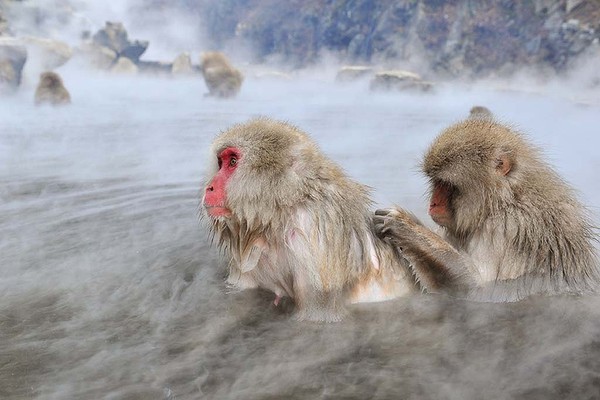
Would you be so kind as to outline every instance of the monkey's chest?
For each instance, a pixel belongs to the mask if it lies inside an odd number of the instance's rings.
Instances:
[[[244,272],[238,267],[231,270],[228,282],[242,289],[251,288],[260,288],[271,291],[280,297],[287,296],[293,298],[295,297],[294,289],[293,272],[291,267],[285,258],[263,253],[255,266],[252,270]]]

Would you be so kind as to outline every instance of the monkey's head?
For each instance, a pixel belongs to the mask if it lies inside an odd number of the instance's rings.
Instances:
[[[490,120],[494,119],[494,116],[492,112],[486,107],[482,106],[476,106],[478,105],[471,107],[469,118],[480,119],[486,119]]]
[[[481,225],[482,221],[507,204],[518,199],[521,188],[526,181],[525,176],[541,165],[536,154],[536,150],[519,134],[507,127],[490,119],[468,119],[446,128],[435,140],[426,153],[422,165],[422,169],[431,182],[431,195],[429,214],[436,223],[458,234],[471,232]]]
[[[287,210],[307,199],[308,193],[319,193],[318,187],[321,177],[337,173],[338,169],[321,154],[316,145],[308,136],[292,125],[264,118],[257,118],[245,123],[236,125],[219,135],[214,141],[211,147],[209,174],[203,197],[203,205],[209,217],[213,219],[232,218],[251,224],[265,225],[278,216],[285,216]]]
[[[200,57],[200,67],[202,71],[204,71],[209,68],[223,68],[229,66],[229,62],[225,56],[225,55],[219,52],[215,51],[209,51],[201,54]]]
[[[40,86],[50,88],[59,87],[63,85],[61,77],[56,73],[54,72],[49,71],[47,72],[43,72],[40,76]]]

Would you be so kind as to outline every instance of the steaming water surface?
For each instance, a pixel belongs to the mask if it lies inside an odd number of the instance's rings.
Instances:
[[[312,77],[288,81],[247,80],[239,98],[228,102],[202,97],[205,87],[199,79],[179,80],[144,78],[89,77],[67,72],[64,77],[74,102],[66,108],[33,108],[33,88],[0,102],[0,399],[313,399],[317,398],[500,399],[598,398],[600,391],[600,302],[598,298],[531,299],[517,304],[475,304],[428,295],[354,307],[350,318],[339,324],[298,323],[289,319],[290,303],[274,308],[269,292],[229,293],[223,282],[224,266],[196,215],[208,147],[216,133],[252,116],[265,115],[292,122],[308,132],[354,178],[374,188],[376,206],[401,204],[425,219],[425,183],[416,166],[425,147],[442,128],[466,115],[473,104],[486,105],[500,118],[526,131],[577,190],[597,220],[600,190],[597,184],[599,107],[580,106],[561,97],[476,88],[441,88],[436,95],[369,93],[366,82],[336,87],[331,80]]]

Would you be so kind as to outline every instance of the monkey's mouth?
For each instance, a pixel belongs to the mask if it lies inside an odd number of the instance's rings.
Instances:
[[[232,214],[231,210],[225,207],[221,206],[207,206],[205,205],[206,210],[209,216],[216,218],[221,217],[230,217]]]

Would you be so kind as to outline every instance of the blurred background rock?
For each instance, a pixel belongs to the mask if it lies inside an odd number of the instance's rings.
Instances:
[[[43,2],[0,0],[0,36],[34,35],[58,40],[67,33],[65,29],[87,31],[88,40],[87,51],[94,51],[100,60],[107,58],[110,49],[113,64],[121,56],[129,57],[136,65],[150,43],[145,40],[129,40],[126,29],[153,29],[160,32],[174,13],[184,14],[195,25],[196,32],[206,49],[243,48],[252,62],[260,63],[275,59],[295,68],[306,67],[318,62],[325,53],[343,64],[371,64],[420,70],[426,68],[439,77],[473,77],[508,76],[523,67],[533,67],[550,73],[564,71],[583,53],[600,54],[600,2],[596,0],[451,1],[429,0],[314,0],[298,1],[254,0],[136,0],[121,3],[120,7],[131,16],[126,27],[119,21],[102,21],[106,27],[95,26],[86,16],[86,3],[69,0],[55,0]],[[90,50],[89,40],[98,47]],[[194,49],[178,49],[177,54]]]

